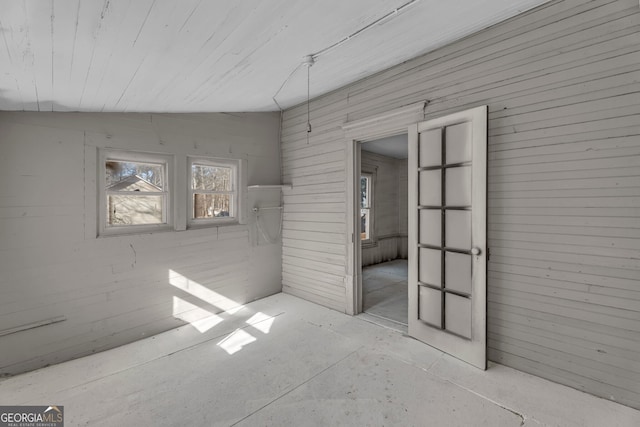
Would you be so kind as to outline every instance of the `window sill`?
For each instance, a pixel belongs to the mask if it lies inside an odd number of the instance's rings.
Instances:
[[[195,222],[190,222],[187,226],[187,230],[200,229],[219,227],[223,226],[227,226],[242,225],[236,217],[232,219],[223,219],[211,221]]]
[[[130,236],[135,235],[152,234],[156,233],[173,231],[175,230],[173,226],[165,224],[160,225],[150,226],[134,226],[126,227],[108,228],[101,231],[97,237],[100,238],[107,237]]]
[[[290,184],[278,184],[274,185],[251,185],[247,187],[249,190],[268,189],[277,189],[288,190],[292,189],[292,185]]]

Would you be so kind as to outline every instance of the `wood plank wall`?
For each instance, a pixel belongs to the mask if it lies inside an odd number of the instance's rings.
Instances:
[[[489,105],[489,223],[488,330],[490,359],[640,409],[640,128],[640,14],[638,0],[553,1],[445,47],[314,100],[310,105],[313,131],[307,144],[305,128],[306,105],[289,109],[284,113],[282,139],[283,179],[294,187],[285,197],[283,275],[284,291],[338,310],[345,311],[346,218],[346,153],[341,124],[428,99],[425,119],[480,105]]]
[[[280,180],[278,143],[279,115],[274,113],[246,114],[122,114],[14,113],[2,112],[0,120],[0,375],[11,375],[106,349],[158,333],[230,307],[281,291],[281,245],[256,241],[253,218],[249,215],[248,224],[156,233],[96,238],[96,161],[98,147],[108,147],[174,155],[179,177],[170,184],[177,203],[184,203],[186,213],[187,155],[238,157],[248,161],[248,184],[277,184]],[[62,316],[66,321],[10,334],[5,333],[35,322]],[[265,202],[280,204],[278,193]],[[249,194],[250,202],[259,202],[260,195]],[[183,184],[184,190],[176,191],[176,182]],[[192,291],[182,286],[188,278]]]
[[[407,194],[407,161],[397,159],[366,151],[362,151],[361,157],[362,171],[374,174],[372,218],[374,218],[373,225],[373,244],[362,243],[362,267],[388,261],[407,256]],[[400,226],[404,222],[404,234],[400,230]]]

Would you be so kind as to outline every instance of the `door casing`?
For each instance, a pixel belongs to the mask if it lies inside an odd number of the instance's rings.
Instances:
[[[400,134],[406,133],[409,126],[424,120],[427,101],[423,101],[383,113],[346,123],[342,126],[346,148],[347,231],[346,235],[347,259],[345,277],[345,313],[352,315],[362,313],[361,243],[359,228],[360,208],[359,192],[361,163],[360,156],[360,143]]]

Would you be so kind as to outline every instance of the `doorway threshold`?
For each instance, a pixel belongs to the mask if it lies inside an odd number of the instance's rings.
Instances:
[[[356,316],[358,318],[365,321],[390,329],[400,332],[403,334],[408,334],[408,325],[397,321],[370,313],[364,312]]]

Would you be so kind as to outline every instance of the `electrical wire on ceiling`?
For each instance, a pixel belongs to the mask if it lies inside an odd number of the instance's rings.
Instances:
[[[290,73],[279,88],[272,98],[274,102],[281,112],[283,109],[277,101],[276,98],[278,95],[293,76],[298,69],[303,65],[303,63],[299,63]]]
[[[421,1],[422,0],[411,0],[381,17],[350,34],[337,42],[312,54],[305,56],[302,62],[297,65],[290,73],[276,92],[272,98],[279,110],[283,112],[283,109],[276,99],[277,97],[296,72],[303,66],[307,66],[307,143],[311,127],[309,117],[309,100],[310,96],[309,69],[317,60],[321,56],[330,52],[377,25],[381,24],[396,17],[402,12]]]
[[[311,55],[315,61],[320,55],[324,55],[340,46],[341,45],[360,35],[364,32],[375,26],[392,19],[398,16],[400,12],[402,12],[421,1],[422,0],[411,0],[383,16],[352,33],[339,41]]]

